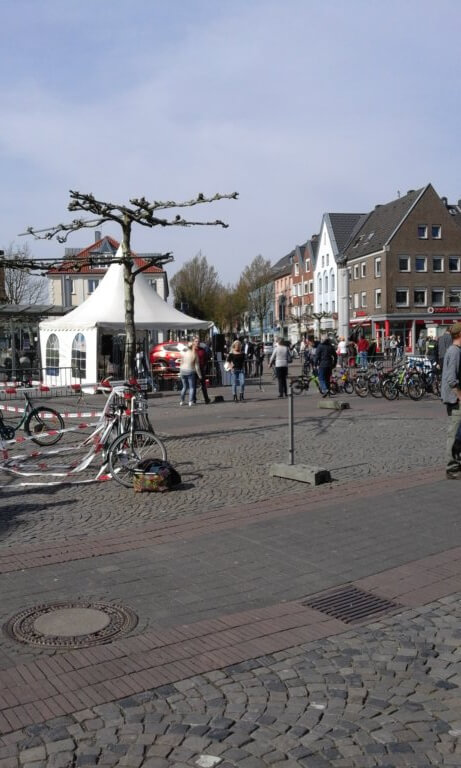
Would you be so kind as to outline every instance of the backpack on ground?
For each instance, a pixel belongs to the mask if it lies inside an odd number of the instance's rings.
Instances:
[[[181,484],[181,478],[179,474],[173,466],[168,461],[148,458],[143,460],[138,463],[134,471],[133,486],[135,492],[165,492],[170,490],[175,486]]]

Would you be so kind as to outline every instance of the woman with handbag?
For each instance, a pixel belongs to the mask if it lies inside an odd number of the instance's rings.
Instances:
[[[245,355],[242,350],[241,342],[237,340],[232,343],[230,354],[229,352],[226,362],[231,373],[231,382],[234,401],[244,401],[245,373]],[[237,396],[237,388],[239,385],[240,391],[239,399]]]

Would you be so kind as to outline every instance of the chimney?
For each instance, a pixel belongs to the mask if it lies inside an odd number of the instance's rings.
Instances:
[[[409,189],[407,192],[408,195],[414,193],[415,190],[413,189]]]
[[[97,230],[95,232],[95,242],[97,242],[102,239],[101,238],[102,236],[101,231]]]
[[[448,205],[448,198],[446,197],[442,197],[441,200],[442,202],[445,206],[446,208]]]

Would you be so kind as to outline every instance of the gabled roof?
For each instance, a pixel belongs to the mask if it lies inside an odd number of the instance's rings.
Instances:
[[[40,323],[40,330],[84,331],[98,327],[121,330],[125,328],[125,302],[124,269],[122,264],[113,262],[96,289],[83,303],[73,309],[64,318],[54,318]],[[162,330],[196,328],[209,328],[212,323],[187,316],[165,302],[157,293],[143,274],[137,276],[134,282],[134,321],[137,328]],[[121,258],[121,247],[117,255]]]
[[[283,257],[277,262],[273,265],[272,270],[274,274],[274,279],[278,278],[290,273],[292,268],[294,254],[294,250]]]
[[[73,267],[74,263],[80,261],[85,262],[94,257],[95,259],[103,254],[108,254],[115,255],[119,247],[120,243],[110,236],[105,236],[84,249],[70,248],[66,248],[63,262],[61,266],[49,270],[47,274],[70,274],[74,275],[83,274],[95,274],[100,275],[105,273],[108,268],[107,264],[99,266],[86,264],[77,271]],[[158,254],[153,253],[141,253],[137,254],[133,251],[132,253],[135,265],[139,267],[145,264],[148,257],[152,257]],[[156,266],[148,266],[144,272],[145,274],[154,273],[163,274],[164,270]]]
[[[430,185],[416,190],[411,190],[404,196],[385,204],[375,206],[374,210],[369,213],[355,230],[346,246],[345,254],[348,259],[360,258],[370,253],[382,250],[396,232],[422,195]]]
[[[333,254],[335,258],[342,253],[350,238],[351,234],[362,219],[367,214],[359,213],[325,213],[324,219],[329,232],[330,239],[334,253]]]

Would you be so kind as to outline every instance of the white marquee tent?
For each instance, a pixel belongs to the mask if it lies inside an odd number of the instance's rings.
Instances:
[[[40,342],[43,364],[46,371],[46,384],[62,384],[59,368],[70,370],[78,364],[85,372],[85,377],[72,379],[72,383],[93,384],[98,382],[98,362],[101,334],[123,333],[125,328],[124,289],[123,270],[122,264],[112,264],[97,288],[88,299],[65,316],[42,321],[39,326]],[[135,279],[134,288],[135,326],[137,330],[170,330],[207,329],[212,326],[212,322],[199,320],[186,315],[165,302],[152,287],[141,272]]]

